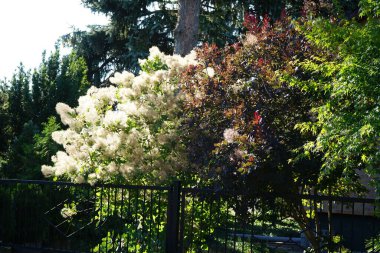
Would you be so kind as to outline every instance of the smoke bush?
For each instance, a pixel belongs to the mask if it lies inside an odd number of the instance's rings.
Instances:
[[[52,177],[58,177],[63,176],[72,181],[80,183],[85,182],[94,183],[98,181],[113,182],[140,180],[140,182],[164,179],[174,171],[184,167],[186,163],[183,145],[179,138],[178,129],[181,122],[180,116],[182,95],[179,90],[178,77],[190,64],[196,64],[194,52],[185,57],[164,55],[154,46],[150,51],[148,59],[140,61],[142,71],[136,76],[129,72],[117,73],[110,80],[115,86],[99,88],[91,87],[85,96],[80,97],[78,107],[72,108],[62,103],[57,104],[56,109],[63,123],[69,127],[65,130],[53,132],[53,139],[64,147],[64,151],[60,151],[52,158],[53,166],[43,166],[42,171],[45,176]]]

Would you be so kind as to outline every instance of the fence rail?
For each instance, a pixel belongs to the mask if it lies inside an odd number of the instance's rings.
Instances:
[[[107,184],[90,185],[59,182],[3,179],[0,183],[0,252],[162,252],[234,252],[238,253],[255,252],[302,252],[309,245],[299,224],[293,219],[288,210],[269,206],[265,199],[256,199],[240,194],[233,194],[212,189],[184,188],[177,182],[170,186],[142,186]],[[380,219],[375,215],[378,211],[375,199],[300,195],[304,211],[310,218],[309,228],[316,232],[339,239],[337,251],[364,252],[380,233]],[[283,199],[271,196],[273,203],[280,204]]]

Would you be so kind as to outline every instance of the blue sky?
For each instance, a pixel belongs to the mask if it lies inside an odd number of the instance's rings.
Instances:
[[[54,49],[55,41],[62,35],[70,32],[72,26],[83,29],[90,24],[104,24],[108,22],[107,17],[92,13],[90,9],[83,7],[80,0],[0,0],[0,79],[7,78],[11,78],[12,74],[22,60],[26,67],[32,69],[38,66],[41,61],[41,56],[44,49],[48,52]]]

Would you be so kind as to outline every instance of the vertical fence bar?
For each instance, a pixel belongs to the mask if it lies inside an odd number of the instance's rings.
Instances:
[[[160,229],[161,213],[161,193],[162,192],[158,191],[158,221],[156,225],[157,225],[156,242],[156,249],[158,253],[160,246],[159,240],[160,232],[159,233]]]
[[[153,234],[152,228],[153,216],[153,204],[154,198],[153,200],[154,193],[153,195],[153,191],[151,188],[150,193],[150,197],[149,214],[149,224],[148,241],[148,252],[151,252],[152,248],[152,242],[151,238]]]
[[[139,237],[138,233],[139,225],[138,215],[139,205],[139,196],[140,192],[139,189],[136,188],[135,193],[136,191],[135,200],[135,207],[134,228],[134,236],[133,240],[134,246],[134,252],[138,252],[138,242],[139,242],[137,238]]]
[[[186,193],[182,191],[181,204],[180,228],[179,237],[180,235],[179,244],[179,252],[182,253],[184,252],[184,240],[185,222],[185,215],[186,209],[185,211],[186,201]]]
[[[172,185],[168,195],[167,221],[166,228],[166,253],[178,253],[179,247],[179,221],[180,201],[181,189],[181,185],[180,181],[176,181]]]
[[[124,188],[122,188],[121,191],[121,196],[120,213],[120,218],[122,221],[124,223],[126,219],[125,218],[123,215],[124,209]],[[122,236],[123,238],[122,232],[119,236],[119,250],[117,251],[121,252],[122,250]],[[123,224],[123,231],[125,230],[125,226],[127,225]]]
[[[191,251],[193,246],[194,230],[194,222],[195,216],[194,211],[195,213],[194,202],[195,197],[192,193],[190,196],[191,200],[191,212],[190,216],[191,218],[191,222],[189,236],[189,250]]]
[[[128,210],[126,215],[127,215],[128,220],[130,224],[128,227],[128,231],[132,230],[133,228],[133,215],[131,209],[131,201],[132,197],[131,190],[127,190],[128,194]],[[126,251],[129,252],[129,245],[130,233],[127,233],[126,244]]]
[[[329,197],[328,204],[328,250],[331,250],[333,241],[333,236],[332,219],[332,206],[331,191],[331,187],[329,187],[328,192],[328,199]]]
[[[209,209],[209,217],[208,234],[208,248],[207,252],[209,253],[210,251],[210,249],[213,243],[213,240],[211,240],[211,235],[212,219],[212,210],[213,198],[210,198]]]

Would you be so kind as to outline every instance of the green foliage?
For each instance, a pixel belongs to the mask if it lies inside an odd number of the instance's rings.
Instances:
[[[77,100],[80,95],[84,95],[85,93],[91,85],[87,78],[88,69],[86,65],[85,59],[76,55],[75,53],[72,53],[67,56],[64,56],[61,62],[61,71],[60,75],[57,79],[57,93],[56,97],[58,102],[66,102],[68,105],[73,106],[77,105]]]
[[[0,127],[1,131],[0,140],[0,169],[5,162],[6,164],[6,153],[9,142],[11,138],[12,129],[9,121],[10,121],[11,114],[9,112],[9,91],[5,81],[1,81],[3,82],[0,82]],[[0,170],[0,177],[1,175],[1,168]]]
[[[1,105],[0,110],[0,127],[2,134],[0,138],[1,145],[0,152],[0,173],[1,177],[15,178],[38,179],[42,176],[40,169],[41,165],[50,163],[50,156],[58,150],[58,145],[51,140],[51,133],[60,128],[60,124],[55,121],[55,105],[59,102],[64,102],[75,107],[79,95],[84,94],[90,85],[87,79],[87,68],[84,59],[73,54],[61,57],[57,46],[55,51],[51,53],[48,57],[43,52],[42,62],[38,68],[34,70],[32,74],[21,64],[10,81],[6,80],[2,81],[1,85],[0,94]]]
[[[38,133],[33,136],[34,142],[34,151],[36,155],[39,159],[39,165],[44,164],[49,164],[51,159],[51,156],[56,153],[59,149],[59,145],[57,143],[53,141],[52,137],[52,133],[61,129],[61,126],[57,121],[55,117],[51,116],[52,117],[49,117],[47,122],[42,123],[42,129],[41,133]]]
[[[367,252],[371,253],[380,252],[380,235],[377,235],[379,236],[370,239],[366,241],[366,247],[368,251]]]
[[[110,24],[103,26],[91,26],[89,31],[74,30],[71,34],[66,34],[63,38],[67,45],[72,46],[77,54],[84,57],[89,68],[88,77],[95,86],[99,86],[103,81],[108,79],[112,72],[126,70],[137,73],[139,69],[138,59],[146,58],[149,48],[156,46],[163,52],[169,54],[173,52],[174,43],[173,34],[177,19],[177,1],[171,0],[148,1],[138,0],[133,1],[103,0],[82,0],[83,4],[95,12],[106,14],[110,19]],[[303,4],[303,0],[275,0],[269,1],[255,0],[233,1],[225,0],[219,1],[207,0],[202,2],[200,18],[199,42],[215,43],[220,46],[230,43],[236,42],[244,29],[242,23],[245,12],[254,11],[259,16],[270,15],[271,18],[276,19],[280,16],[281,10],[285,8],[293,15],[299,15]]]
[[[360,16],[377,17],[379,17],[380,15],[380,5],[379,1],[373,0],[361,0],[360,3],[360,7],[361,11]]]
[[[58,75],[59,69],[59,62],[60,58],[58,49],[56,47],[56,51],[54,52],[46,59],[46,52],[44,52],[42,58],[42,62],[39,67],[33,71],[32,82],[32,87],[33,105],[34,111],[33,113],[35,122],[40,124],[47,119],[48,115],[52,115],[54,113],[55,99],[54,93],[55,89],[55,81]]]
[[[162,70],[168,70],[168,66],[164,63],[161,60],[158,56],[155,56],[154,59],[150,60],[149,59],[147,60],[140,66],[142,71],[143,71],[147,73],[151,73],[155,71]]]
[[[20,134],[13,138],[12,142],[9,147],[7,154],[8,161],[3,170],[5,177],[9,178],[32,179],[41,179],[42,177],[41,173],[38,170],[41,165],[39,164],[34,152],[34,143],[33,139],[34,135],[38,132],[38,127],[31,121],[27,121],[24,125]]]
[[[42,62],[38,68],[34,70],[32,80],[32,90],[34,113],[33,121],[40,125],[47,120],[51,115],[56,115],[55,106],[58,102],[65,102],[73,106],[77,104],[77,98],[85,93],[85,91],[91,86],[87,79],[87,68],[84,59],[75,55],[74,53],[64,56],[63,56],[61,60],[59,51],[57,47],[56,49],[47,59],[44,52]]]
[[[336,190],[345,188],[351,191],[358,188],[358,177],[355,169],[364,169],[376,181],[379,174],[380,159],[379,140],[378,133],[380,129],[379,99],[380,91],[378,83],[380,76],[380,22],[376,15],[376,1],[362,1],[360,5],[362,9],[361,15],[366,17],[364,23],[353,20],[342,20],[338,22],[319,18],[307,22],[300,26],[301,31],[319,50],[314,50],[314,55],[298,64],[303,75],[295,76],[295,85],[306,91],[314,98],[312,111],[315,115],[315,122],[297,125],[303,131],[310,131],[318,134],[316,141],[305,146],[307,152],[314,152],[323,155],[323,176],[320,180],[335,182]]]
[[[32,104],[32,100],[29,88],[29,84],[30,72],[26,70],[24,66],[21,63],[16,73],[14,73],[12,78],[9,83],[9,106],[8,108],[9,112],[12,116],[9,123],[12,129],[13,136],[21,133],[24,123],[31,119]]]

